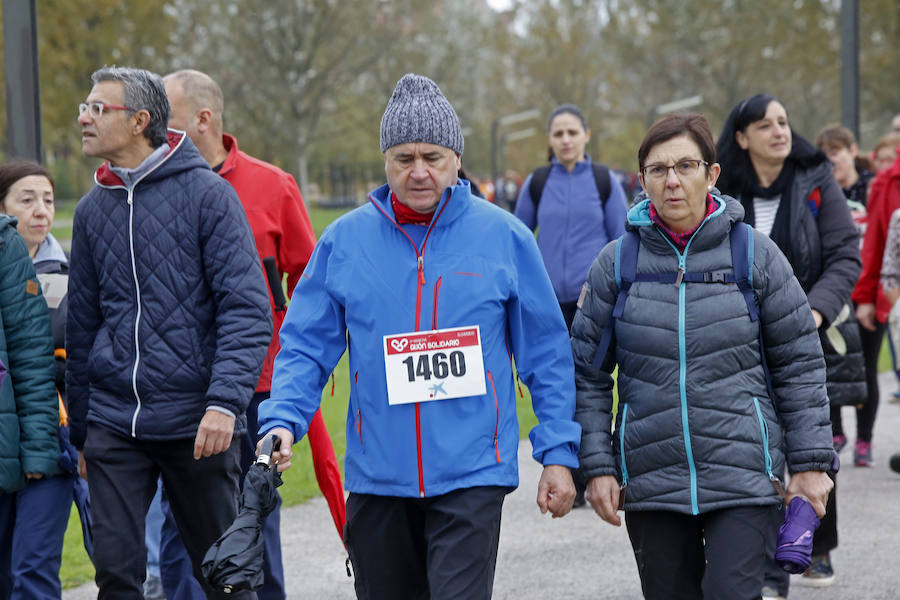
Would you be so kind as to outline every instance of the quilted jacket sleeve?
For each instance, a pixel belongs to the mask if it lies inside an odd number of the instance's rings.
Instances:
[[[825,471],[829,468],[833,454],[828,399],[825,384],[825,362],[809,304],[785,257],[764,235],[755,232],[755,245],[759,249],[755,254],[754,278],[761,282],[760,307],[766,358],[771,375],[775,395],[774,404],[784,431],[788,468],[790,473],[813,470]]]
[[[245,411],[258,379],[272,334],[272,322],[267,285],[263,275],[254,240],[246,215],[233,188],[222,179],[221,185],[211,186],[202,199],[200,241],[204,270],[216,302],[216,316],[217,346],[207,396],[207,404],[225,408],[238,415]]]
[[[575,419],[582,427],[580,460],[583,473],[589,478],[606,475],[616,475],[611,432],[614,382],[612,375],[615,365],[615,338],[614,333],[599,369],[592,367],[601,339],[616,301],[617,291],[614,276],[614,258],[616,242],[609,242],[591,266],[582,296],[582,302],[573,322],[571,338],[575,367],[576,401]]]
[[[826,326],[836,318],[844,304],[848,302],[862,269],[859,247],[859,233],[853,222],[844,194],[832,176],[828,177],[825,184],[820,188],[821,202],[818,219],[818,226],[822,249],[822,273],[808,292],[809,305],[821,313]]]
[[[66,389],[71,441],[76,448],[82,448],[86,435],[86,418],[89,407],[89,382],[88,359],[96,335],[102,322],[102,317],[99,300],[99,285],[92,257],[88,232],[88,221],[90,217],[90,201],[87,197],[78,204],[74,215],[68,290],[68,316],[66,324]]]
[[[58,420],[58,401],[54,384],[53,344],[49,312],[24,242],[14,229],[15,221],[6,221],[0,239],[0,309],[7,353],[8,376],[11,380],[19,429],[20,443],[19,454],[23,471],[48,476],[56,474],[59,451],[57,434]]]
[[[519,374],[531,391],[533,408],[539,422],[529,434],[533,449],[533,458],[544,465],[555,464],[578,468],[577,456],[581,429],[574,421],[574,390],[572,376],[573,371],[571,349],[567,339],[565,325],[536,243],[532,235],[523,230],[517,248],[517,275],[515,295],[507,307],[511,346]]]

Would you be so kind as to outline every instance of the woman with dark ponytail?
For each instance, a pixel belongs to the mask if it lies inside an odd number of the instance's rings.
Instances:
[[[860,272],[859,236],[845,198],[833,175],[833,169],[826,156],[791,128],[785,107],[771,94],[758,94],[740,102],[731,112],[717,143],[717,150],[722,170],[718,182],[721,192],[739,199],[745,210],[744,221],[770,237],[786,257],[808,298],[826,358],[826,380],[833,416],[840,406],[864,403],[867,395],[859,330],[850,296]],[[836,487],[829,497],[824,519],[814,538],[812,564],[802,578],[804,584],[818,587],[830,585],[835,578],[828,553],[837,546]],[[767,576],[767,597],[787,596],[788,575],[773,564]],[[785,518],[783,512],[773,513],[773,529]],[[774,534],[769,555],[774,556]]]

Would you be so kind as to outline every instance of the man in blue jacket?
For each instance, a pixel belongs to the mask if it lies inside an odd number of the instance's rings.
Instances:
[[[67,383],[72,441],[80,450],[79,469],[89,482],[94,520],[94,564],[101,597],[140,597],[145,572],[144,519],[160,474],[197,578],[204,553],[236,516],[241,434],[245,428],[245,410],[254,389],[272,333],[268,294],[248,222],[233,188],[211,170],[186,134],[166,130],[170,109],[161,77],[143,70],[111,67],[93,73],[94,88],[78,109],[84,155],[107,159],[95,174],[95,187],[79,202],[74,218],[69,280],[69,316],[67,324]],[[221,595],[206,588],[209,598]]]
[[[519,438],[512,361],[530,389],[539,423],[530,433],[534,458],[544,465],[536,499],[541,511],[562,517],[569,510],[575,493],[568,467],[576,467],[581,428],[574,421],[573,363],[565,326],[532,234],[511,214],[471,195],[469,182],[457,178],[464,141],[456,112],[431,79],[409,73],[398,82],[381,121],[381,143],[388,183],[370,193],[369,203],[341,217],[324,231],[297,287],[280,335],[282,348],[276,359],[271,397],[259,406],[260,432],[278,435],[282,448],[276,457],[282,469],[290,467],[291,445],[304,434],[318,405],[325,380],[349,345],[350,389],[344,480],[348,489],[346,538],[359,598],[490,598],[504,496],[518,485],[517,456]]]

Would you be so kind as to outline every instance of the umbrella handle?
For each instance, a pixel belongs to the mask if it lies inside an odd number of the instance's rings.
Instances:
[[[280,449],[281,439],[276,435],[272,434],[265,437],[255,464],[259,464],[263,466],[267,469],[270,468],[273,453]]]

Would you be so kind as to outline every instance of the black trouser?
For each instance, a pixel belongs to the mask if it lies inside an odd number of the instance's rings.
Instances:
[[[566,326],[569,331],[571,331],[572,324],[576,313],[578,308],[577,302],[567,302],[565,303],[559,303],[561,311],[563,315]]]
[[[566,303],[559,303],[560,308],[562,313],[568,330],[571,331],[573,321],[578,308],[577,302],[568,302]],[[579,469],[570,469],[578,495],[582,497],[586,489],[587,481]]]
[[[237,437],[226,452],[198,460],[193,459],[194,440],[143,441],[124,436],[104,427],[89,422],[84,451],[92,504],[95,576],[99,589],[98,599],[141,598],[146,571],[145,517],[161,475],[179,531],[199,582],[204,580],[199,568],[206,551],[233,521],[237,511],[237,497],[240,472],[240,444]],[[230,594],[216,593],[206,588],[207,598],[229,598],[256,599],[253,593]]]
[[[668,511],[625,511],[627,529],[637,564],[645,599],[688,600],[725,600],[759,599],[763,582],[766,541],[770,534],[769,522],[772,506],[728,508],[694,516]]]
[[[357,598],[366,600],[423,599],[436,600],[464,598],[474,600],[491,598],[499,538],[502,504],[511,488],[487,486],[460,489],[432,498],[407,498],[351,493],[347,501],[347,520],[344,536],[353,566]]]
[[[867,389],[867,398],[862,407],[856,409],[857,440],[871,442],[875,420],[879,403],[878,362],[886,328],[886,324],[876,321],[876,329],[872,331],[860,325],[861,340],[864,358]],[[833,435],[845,435],[842,424],[840,409],[836,407],[831,413]]]

